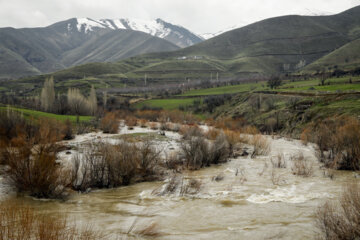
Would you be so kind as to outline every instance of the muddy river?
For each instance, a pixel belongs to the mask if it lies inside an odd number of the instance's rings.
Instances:
[[[310,145],[305,146],[299,141],[281,138],[275,139],[270,138],[271,144],[271,152],[266,156],[259,156],[252,159],[248,156],[232,159],[228,163],[191,172],[183,172],[182,180],[196,179],[201,182],[200,191],[195,194],[181,194],[177,191],[170,194],[157,195],[168,181],[160,182],[142,183],[110,190],[95,190],[87,194],[74,194],[66,201],[44,201],[26,197],[20,199],[40,211],[48,213],[57,212],[65,212],[78,222],[90,222],[93,227],[100,229],[108,234],[109,238],[140,239],[147,237],[135,235],[137,231],[153,225],[159,235],[155,239],[314,239],[316,235],[315,220],[315,212],[319,205],[328,199],[337,197],[347,182],[354,180],[355,173],[337,171],[333,173],[333,179],[328,176],[317,161],[314,146]],[[312,162],[313,174],[309,178],[293,175],[291,156],[301,153]],[[175,150],[180,137],[174,133],[166,132],[167,141],[162,141],[166,148]],[[286,168],[275,168],[270,161],[271,157],[275,158],[280,153],[284,154]],[[70,144],[78,144],[91,139],[99,139],[99,134],[89,134],[83,136],[79,136]],[[146,129],[135,128],[134,132],[157,132]],[[1,186],[0,178],[0,195],[7,194],[6,188]],[[20,200],[10,195],[6,198],[14,198],[14,201]],[[130,133],[126,131],[121,134]]]

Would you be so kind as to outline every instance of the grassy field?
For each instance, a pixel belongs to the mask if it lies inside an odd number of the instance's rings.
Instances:
[[[282,85],[275,90],[279,91],[308,92],[320,91],[321,92],[327,91],[331,92],[342,91],[360,91],[360,77],[351,77],[353,83],[351,85],[349,82],[350,77],[341,77],[339,78],[330,78],[326,80],[324,86],[319,86],[320,80],[316,78],[308,80],[302,81],[298,81],[292,82],[288,80],[284,80]],[[195,96],[208,96],[212,95],[233,94],[247,92],[265,90],[271,90],[267,86],[266,82],[261,82],[257,83],[250,83],[234,85],[203,89],[192,90],[178,96],[188,97]]]
[[[262,90],[266,84],[267,83],[261,82],[263,83],[253,83],[234,85],[225,86],[214,88],[202,89],[192,90],[185,93],[179,96],[202,96],[213,95],[232,94],[236,93],[247,92],[257,90]]]
[[[16,111],[24,114],[24,116],[30,118],[30,117],[37,118],[48,118],[55,119],[59,121],[66,121],[68,118],[71,122],[75,123],[77,118],[76,116],[70,115],[60,115],[49,113],[38,111],[20,108],[10,107],[10,110]],[[80,122],[88,122],[94,117],[90,116],[80,116],[79,118]],[[0,107],[0,111],[6,111],[7,109],[7,107]]]
[[[198,99],[190,98],[187,98],[183,99],[158,99],[146,100],[135,104],[135,108],[137,108],[139,109],[145,106],[157,108],[161,108],[165,110],[171,110],[178,109],[182,106],[185,107],[193,104],[194,100],[200,100]]]
[[[352,81],[352,85],[349,82],[350,77],[341,77],[339,78],[330,78],[325,81],[325,85],[323,86],[319,86],[320,80],[318,79],[314,79],[303,81],[290,82],[288,81],[286,82],[276,90],[280,91],[284,91],[305,92],[312,92],[317,91],[322,92],[327,91],[331,92],[342,91],[360,91],[360,77],[351,77]]]

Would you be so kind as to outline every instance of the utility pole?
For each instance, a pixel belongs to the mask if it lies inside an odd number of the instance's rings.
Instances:
[[[216,80],[218,81],[219,79],[218,80],[219,76],[218,71],[217,74]]]
[[[147,74],[145,72],[144,81],[146,87],[147,84]]]

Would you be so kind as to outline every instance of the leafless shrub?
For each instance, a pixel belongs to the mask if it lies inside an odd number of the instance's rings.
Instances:
[[[243,139],[241,136],[241,135],[240,131],[226,130],[224,130],[224,133],[226,137],[226,139],[229,145],[229,153],[234,156],[235,152],[241,149],[241,143],[243,143]]]
[[[318,123],[314,123],[305,128],[302,134],[302,139],[304,143],[311,141],[317,144],[319,148],[321,156],[321,161],[324,162],[327,167],[335,169],[350,170],[360,170],[360,123],[358,119],[351,117],[344,116],[340,117],[334,117],[325,119]]]
[[[160,129],[164,131],[167,130],[165,131],[169,131],[178,132],[180,129],[180,125],[175,123],[165,122],[167,123],[163,123],[162,122],[161,127]]]
[[[115,145],[110,145],[108,144],[104,146],[106,147],[102,149],[101,153],[108,153],[105,155],[105,160],[108,165],[109,179],[110,186],[113,187],[130,184],[132,179],[135,175],[138,164],[139,158],[137,150],[135,144],[130,144],[123,142],[119,144]]]
[[[212,164],[217,164],[226,162],[228,159],[230,154],[229,149],[229,144],[224,134],[222,133],[219,135],[218,135],[214,142],[212,144],[210,148],[209,156],[211,165]]]
[[[185,159],[186,168],[189,169],[198,169],[205,166],[209,166],[211,162],[210,163],[209,150],[209,145],[207,141],[202,137],[191,137],[191,138],[183,142],[182,141],[181,147],[182,153]]]
[[[158,164],[160,158],[161,150],[157,150],[153,145],[152,141],[148,139],[144,139],[144,140],[140,145],[136,147],[139,155],[139,163],[138,170],[141,175],[144,179],[153,178],[156,174],[155,169]]]
[[[22,145],[24,146],[16,148],[9,147],[5,149],[4,156],[5,160],[9,168],[7,172],[8,177],[19,192],[26,192],[35,197],[44,198],[62,198],[65,190],[65,187],[69,185],[71,181],[69,173],[56,163],[56,146],[51,144],[47,145],[39,144],[35,146],[30,143]]]
[[[64,239],[75,240],[88,240],[104,239],[105,235],[99,231],[94,230],[93,228],[87,227],[80,228],[76,226],[76,224],[68,220],[67,216],[62,214],[48,215],[42,215],[37,213],[30,207],[26,206],[21,203],[3,202],[0,206],[0,239],[27,240],[37,239],[42,240],[60,240]]]
[[[270,143],[267,139],[267,138],[259,134],[252,136],[252,138],[250,144],[253,145],[254,149],[253,154],[252,152],[252,157],[259,155],[267,155],[270,151]]]
[[[359,183],[353,183],[346,186],[345,189],[340,198],[337,202],[327,202],[318,209],[316,213],[316,220],[320,235],[319,238],[326,240],[360,239],[360,187]]]
[[[105,133],[109,133],[114,134],[118,132],[120,123],[119,122],[117,118],[115,113],[111,112],[109,112],[105,114],[105,115],[102,119],[100,123],[100,129]]]
[[[201,182],[201,181],[195,179],[191,179],[186,182],[186,183],[182,185],[180,193],[182,195],[192,195],[196,194],[200,191],[202,183]]]
[[[197,126],[190,126],[192,127],[183,126],[180,130],[180,132],[183,136],[184,139],[189,139],[193,137],[204,137],[204,134],[202,130]]]
[[[286,166],[285,155],[282,153],[278,153],[277,156],[273,157],[271,157],[270,161],[271,161],[273,168],[286,168]]]
[[[75,155],[73,159],[73,188],[78,191],[86,191],[90,188],[101,188],[109,186],[109,178],[108,165],[106,161],[106,156],[100,154],[104,153],[107,145],[97,146],[93,144],[89,146],[90,151],[85,153],[81,155]],[[110,148],[106,150],[111,150]]]
[[[150,128],[150,129],[155,130],[159,129],[158,123],[154,122],[149,122],[148,124]]]
[[[183,178],[180,178],[178,175],[174,174],[168,181],[165,186],[163,190],[162,191],[157,193],[157,194],[161,196],[169,194],[174,194],[179,187],[183,180]],[[154,194],[157,190],[156,190],[152,193]]]
[[[290,157],[290,161],[291,160],[293,164],[292,167],[292,171],[294,175],[306,177],[310,177],[313,173],[313,162],[309,159],[304,157],[303,153],[301,152],[300,152],[296,155],[294,155]]]
[[[284,174],[279,174],[277,170],[275,169],[277,168],[272,168],[271,175],[271,180],[274,186],[275,185],[281,185],[286,183],[285,179],[284,178]]]
[[[229,157],[229,145],[224,134],[220,134],[214,142],[208,142],[205,137],[199,136],[187,136],[186,139],[182,142],[181,149],[181,153],[185,160],[186,168],[191,169],[198,169],[203,167],[210,166],[210,164],[217,164],[226,162]]]
[[[76,134],[83,134],[91,132],[91,126],[87,123],[81,122],[77,124],[76,127]]]
[[[215,140],[217,137],[221,132],[221,131],[215,128],[211,128],[206,132],[205,137],[206,135],[207,139],[211,140]]]
[[[136,126],[138,122],[136,118],[131,116],[127,116],[125,119],[125,123],[128,127],[128,129],[132,129]]]
[[[75,179],[73,183],[73,188],[80,191],[86,191],[89,187],[102,188],[115,187],[129,184],[137,177],[138,181],[147,180],[152,180],[157,175],[155,170],[160,152],[155,150],[150,142],[146,141],[140,145],[139,145],[122,142],[116,145],[112,145],[107,143],[99,143],[93,144],[87,148],[87,152],[83,153],[82,158],[75,156],[73,160],[73,175]]]
[[[177,172],[180,172],[183,164],[183,162],[181,158],[179,153],[175,152],[171,152],[171,153],[167,155],[164,161],[165,163],[166,168],[171,169]]]
[[[141,119],[139,122],[141,128],[146,128],[147,126],[148,121],[145,119]]]

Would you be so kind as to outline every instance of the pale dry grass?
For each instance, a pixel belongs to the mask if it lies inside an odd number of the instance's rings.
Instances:
[[[347,185],[344,190],[339,200],[332,202],[328,201],[317,210],[316,215],[316,220],[317,226],[319,230],[319,238],[326,240],[345,240],[360,239],[360,186],[358,182]]]
[[[250,143],[254,148],[254,150],[252,154],[252,157],[260,155],[268,155],[271,149],[271,144],[269,140],[265,137],[259,134],[255,134],[257,135],[252,136]]]
[[[280,151],[276,156],[272,157],[271,158],[270,160],[272,164],[273,168],[286,168],[286,162],[284,153],[280,153]]]
[[[299,152],[298,154],[291,156],[290,160],[291,160],[293,164],[292,167],[292,171],[294,175],[305,177],[309,177],[313,175],[314,169],[313,162],[309,159],[304,156],[302,152]]]
[[[91,226],[78,227],[75,222],[69,221],[69,218],[65,215],[61,214],[47,215],[36,213],[33,208],[17,203],[6,201],[8,202],[2,202],[0,208],[0,240],[31,240],[35,239],[40,240],[91,240],[104,239],[105,235],[99,231],[94,230]]]

